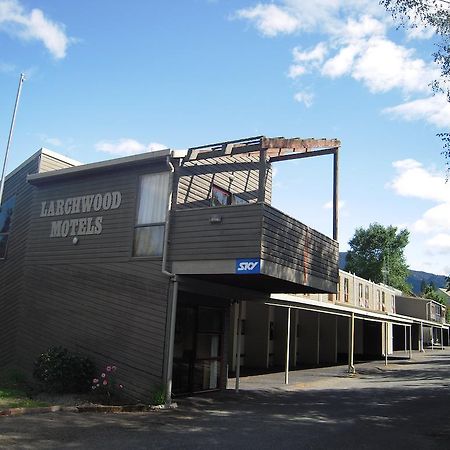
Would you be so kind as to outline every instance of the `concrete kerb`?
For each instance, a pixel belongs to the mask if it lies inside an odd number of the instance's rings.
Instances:
[[[144,404],[126,405],[91,405],[69,406],[64,406],[56,405],[47,407],[25,408],[11,408],[0,410],[0,416],[7,416],[28,415],[49,413],[62,412],[89,413],[117,413],[140,412],[147,412],[176,409],[178,407],[177,403],[172,403],[169,405],[148,405]]]

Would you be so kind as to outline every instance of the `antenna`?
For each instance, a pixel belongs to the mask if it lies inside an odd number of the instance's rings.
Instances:
[[[12,119],[10,129],[6,150],[3,165],[0,184],[0,204],[1,206],[4,187],[5,179],[5,173],[7,164],[8,156],[13,134],[15,122],[16,115],[20,97],[22,86],[25,79],[25,75],[21,72],[20,76],[16,99]]]

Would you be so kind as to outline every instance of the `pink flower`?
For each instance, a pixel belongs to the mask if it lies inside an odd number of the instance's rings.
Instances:
[[[107,366],[106,369],[107,372],[111,372],[111,366]]]
[[[105,372],[104,374],[103,372],[101,375],[102,378],[105,378],[106,376]]]
[[[103,385],[107,385],[108,383],[107,379],[106,381],[105,379],[103,382]]]
[[[96,378],[93,379],[93,384],[96,384],[100,381]]]

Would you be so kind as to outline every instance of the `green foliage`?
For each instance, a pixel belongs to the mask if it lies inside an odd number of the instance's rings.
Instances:
[[[153,390],[151,396],[151,401],[152,405],[161,405],[165,404],[166,398],[166,391],[164,386],[160,385]]]
[[[433,282],[427,283],[422,282],[421,289],[421,294],[420,292],[421,297],[436,301],[440,303],[445,305],[446,304],[445,300],[440,294],[437,290]]]
[[[436,50],[433,54],[434,60],[440,68],[441,72],[439,79],[432,82],[432,88],[435,93],[444,93],[447,97],[447,99],[450,103],[450,9],[448,0],[381,0],[380,2],[400,25],[407,28],[415,28],[419,26],[423,26],[434,29],[436,36],[441,40],[436,45]],[[446,132],[437,134],[443,140],[443,149],[442,153],[446,159],[447,163],[447,177],[450,170],[450,133]]]
[[[357,228],[353,237],[349,242],[350,248],[347,254],[345,270],[372,281],[378,283],[384,282],[389,285],[408,293],[411,291],[411,287],[407,284],[406,279],[408,275],[408,267],[404,255],[404,250],[409,241],[409,232],[406,228],[398,231],[397,227],[391,226],[385,227],[377,223],[372,223],[367,229],[361,228]]]
[[[88,358],[70,352],[66,349],[61,347],[52,347],[38,357],[34,364],[34,370],[33,374],[34,378],[40,382],[44,391],[54,393],[79,393],[88,391],[91,386],[91,382],[94,371],[94,365]]]

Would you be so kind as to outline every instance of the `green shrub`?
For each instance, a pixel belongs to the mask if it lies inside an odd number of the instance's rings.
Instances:
[[[164,405],[166,400],[166,391],[164,386],[163,385],[159,385],[152,391],[151,396],[151,404],[154,405]]]
[[[52,347],[40,355],[35,362],[33,375],[35,379],[39,381],[45,391],[53,393],[78,393],[87,392],[91,386],[91,382],[94,372],[94,365],[89,359],[78,354],[72,353],[66,349],[61,347]]]

